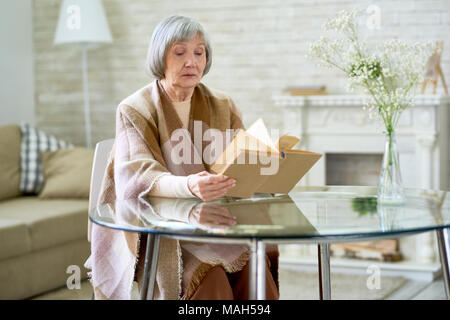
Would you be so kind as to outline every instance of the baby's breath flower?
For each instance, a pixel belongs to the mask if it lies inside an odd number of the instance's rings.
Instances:
[[[348,75],[347,91],[351,92],[357,87],[362,87],[371,98],[364,103],[370,118],[377,117],[382,120],[386,128],[395,128],[401,113],[407,106],[414,103],[413,92],[416,86],[423,81],[424,72],[427,61],[432,54],[441,49],[430,42],[409,44],[403,41],[395,39],[385,41],[377,45],[374,52],[369,52],[367,42],[359,40],[357,19],[362,15],[362,11],[349,11],[343,10],[323,24],[323,30],[328,31],[335,31],[340,37],[332,39],[322,36],[315,42],[310,45],[308,57],[319,60],[321,66],[338,68]]]

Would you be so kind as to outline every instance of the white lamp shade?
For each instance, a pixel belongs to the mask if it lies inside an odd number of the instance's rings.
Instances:
[[[101,0],[64,0],[61,6],[60,11],[57,29],[55,35],[54,44],[78,44],[83,46],[91,47],[101,43],[112,43],[112,38]]]

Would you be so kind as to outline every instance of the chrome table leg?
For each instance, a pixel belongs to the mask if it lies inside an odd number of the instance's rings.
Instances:
[[[142,300],[146,300],[147,298],[147,293],[149,277],[150,261],[150,257],[152,256],[153,244],[154,235],[150,233],[146,234],[147,239],[146,246],[145,259],[143,276],[142,283],[142,288],[140,294],[140,299]],[[146,235],[141,235],[144,236]]]
[[[321,253],[321,247],[319,243],[317,246],[318,252],[317,250],[318,258],[318,269],[319,287],[319,299],[322,300],[323,300],[323,289],[322,276],[322,272]]]
[[[320,277],[322,285],[321,289],[323,294],[323,299],[326,300],[331,300],[331,293],[330,270],[330,261],[329,244],[321,244],[319,245],[320,255],[320,270],[321,272]]]
[[[264,242],[260,241],[259,241],[257,245],[257,296],[257,300],[265,300],[266,298],[266,246]]]
[[[151,263],[149,275],[149,281],[147,295],[147,300],[153,300],[154,294],[154,290],[156,279],[158,260],[159,251],[160,243],[160,235],[155,233],[154,237],[152,254],[151,259]]]
[[[444,282],[444,286],[447,299],[450,299],[450,288],[449,261],[448,254],[450,249],[449,238],[449,228],[442,229],[436,230],[436,232],[438,243],[440,257],[443,275]]]
[[[249,272],[249,300],[256,300],[257,296],[257,259],[258,261],[257,250],[258,242],[256,239],[252,239],[250,246],[250,251]]]

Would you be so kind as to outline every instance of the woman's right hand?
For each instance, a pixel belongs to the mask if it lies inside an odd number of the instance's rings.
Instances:
[[[222,175],[212,174],[206,171],[199,172],[201,173],[193,174],[188,176],[188,187],[191,192],[196,196],[205,202],[212,201],[226,194],[231,188],[235,186],[236,181],[232,178],[227,177]]]
[[[228,228],[229,226],[236,225],[237,221],[236,217],[232,215],[227,209],[218,205],[206,203],[199,203],[192,208],[189,214],[188,219],[189,223],[193,225],[197,226],[201,228]]]

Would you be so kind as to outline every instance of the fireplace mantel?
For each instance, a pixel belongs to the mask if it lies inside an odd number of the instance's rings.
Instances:
[[[365,100],[369,99],[369,96],[361,95],[319,95],[303,96],[281,95],[272,95],[276,106],[294,106],[299,107],[308,105],[309,106],[355,106],[359,107],[363,105]],[[431,106],[438,105],[443,103],[446,104],[450,103],[450,96],[446,95],[429,94],[417,95],[415,98],[415,105],[427,105]]]
[[[275,107],[282,110],[283,118],[283,132],[288,132],[301,138],[300,147],[306,149],[317,152],[350,153],[383,153],[384,143],[383,128],[381,124],[374,119],[370,119],[367,112],[363,108],[367,96],[359,95],[327,95],[305,96],[273,95]],[[449,136],[450,96],[440,95],[418,95],[415,99],[415,104],[404,111],[401,117],[396,131],[405,186],[438,189],[448,189],[449,174],[448,170]],[[323,157],[301,182],[302,185],[325,185],[324,166],[325,159]]]
[[[369,118],[368,113],[363,107],[368,96],[360,95],[335,95],[295,96],[276,94],[272,96],[276,108],[280,109],[283,116],[283,132],[287,132],[301,138],[298,148],[325,154],[300,182],[299,185],[326,185],[326,155],[331,153],[348,154],[383,154],[385,141],[383,133],[383,125],[378,121]],[[398,124],[396,131],[402,175],[405,187],[448,190],[450,180],[448,167],[449,163],[450,123],[450,95],[433,95],[416,95],[414,105],[410,106],[403,112]],[[416,237],[417,240],[402,244],[408,252],[407,257],[419,263],[430,263],[437,261],[434,234],[428,233]]]

